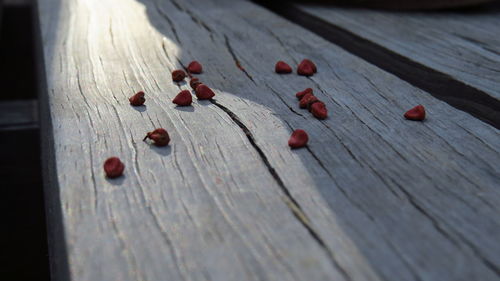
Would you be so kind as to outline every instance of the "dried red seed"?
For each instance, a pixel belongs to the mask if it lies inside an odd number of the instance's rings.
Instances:
[[[119,158],[115,157],[110,157],[105,161],[103,166],[105,173],[108,178],[116,178],[122,175],[124,170],[124,165],[120,160]]]
[[[186,78],[186,73],[182,70],[174,70],[172,73],[172,80],[176,82],[180,82],[180,81],[184,80],[185,76]]]
[[[145,100],[144,95],[145,95],[143,91],[141,91],[137,93],[129,98],[129,101],[132,106],[140,106],[144,104]]]
[[[307,59],[304,59],[298,66],[297,70],[297,74],[305,76],[311,76],[318,71],[315,64],[311,61]]]
[[[313,69],[310,65],[302,65],[298,67],[297,72],[299,75],[306,76],[312,76],[314,74]]]
[[[196,90],[196,87],[201,84],[203,83],[201,82],[200,82],[198,78],[192,78],[190,81],[190,85],[193,90]]]
[[[311,97],[307,100],[307,104],[306,106],[309,112],[311,112],[311,107],[314,103],[319,102],[321,101],[315,96],[313,96]]]
[[[304,95],[302,99],[301,99],[299,103],[299,107],[304,109],[305,107],[306,109],[310,98],[314,97],[315,96],[311,93],[308,93]]]
[[[328,114],[328,111],[325,104],[323,102],[319,101],[314,103],[313,103],[310,108],[311,108],[310,110],[313,116],[317,118],[322,120],[327,118]]]
[[[298,92],[295,94],[298,99],[301,100],[305,95],[309,93],[312,94],[313,94],[313,92],[312,88],[308,88],[302,91]]]
[[[310,60],[308,59],[304,59],[302,62],[309,64],[313,68],[313,72],[316,73],[317,73],[317,68],[315,64]]]
[[[207,86],[203,84],[201,84],[197,86],[195,91],[196,95],[199,100],[212,99],[215,95],[215,93]]]
[[[144,141],[148,138],[152,140],[156,146],[166,146],[170,142],[170,138],[167,131],[166,130],[162,128],[158,128],[151,132],[148,132],[146,136],[143,140]]]
[[[179,106],[187,106],[191,105],[192,101],[192,97],[190,91],[188,90],[182,90],[184,91],[179,92],[173,100],[172,102],[175,104],[177,104]]]
[[[417,121],[421,121],[425,119],[426,115],[425,109],[422,105],[418,105],[413,108],[407,111],[404,115],[405,118],[411,120]]]
[[[192,84],[196,82],[199,82],[199,78],[194,77],[190,79],[190,84],[191,88],[193,85]]]
[[[192,86],[192,89],[195,90],[196,90],[196,88],[200,85],[204,83],[201,82],[194,82]]]
[[[290,138],[288,142],[288,145],[292,148],[298,148],[306,146],[308,141],[308,137],[307,133],[303,130],[301,129],[297,129],[292,133]]]
[[[276,73],[285,74],[290,73],[292,72],[292,68],[286,63],[283,61],[278,61],[275,66],[275,71]]]
[[[199,62],[195,61],[191,61],[193,62],[189,63],[188,68],[187,68],[190,73],[196,74],[200,74],[202,71],[202,66]]]

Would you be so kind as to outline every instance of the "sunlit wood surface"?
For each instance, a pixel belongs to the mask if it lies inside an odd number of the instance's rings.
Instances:
[[[155,1],[151,0],[40,0],[38,9],[47,89],[42,101],[48,209],[53,277],[57,280],[99,281],[118,280],[372,280],[465,280],[499,280],[500,252],[500,135],[497,129],[443,102],[288,21],[252,3],[244,1],[218,0]],[[194,60],[202,62],[205,72],[197,76],[217,93],[214,102],[195,100],[192,107],[178,108],[170,101],[181,90],[190,86],[171,82],[170,72]],[[330,116],[326,121],[317,120],[306,110],[299,109],[295,93],[308,87],[327,104]],[[294,67],[305,57],[317,63],[318,73],[311,77],[274,74],[274,62],[283,59]],[[105,158],[118,155],[126,165],[124,177],[113,180],[105,179],[102,167]],[[169,148],[156,148],[142,141],[145,134],[158,126],[167,129],[172,139]],[[297,128],[305,129],[310,135],[309,147],[292,151],[286,144],[291,131]],[[429,115],[425,122],[406,121],[401,115],[416,104],[424,104]],[[146,107],[132,108],[127,98],[139,90],[146,92]]]

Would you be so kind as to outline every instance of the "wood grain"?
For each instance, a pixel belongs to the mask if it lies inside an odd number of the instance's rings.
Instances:
[[[422,12],[397,12],[342,8],[329,6],[299,5],[298,7],[304,11],[354,33],[405,57],[446,74],[450,75],[454,78],[489,94],[500,100],[500,41],[497,30],[500,25],[500,10],[497,4],[488,9],[480,9],[468,11]]]
[[[87,280],[491,280],[498,280],[500,259],[497,238],[500,233],[498,218],[500,159],[499,131],[461,112],[310,33],[249,2],[222,0],[198,1],[73,1],[41,0],[39,6],[50,116],[44,127],[53,138],[54,181],[46,190],[53,207],[54,219],[61,218],[61,231],[52,234],[64,245],[54,245],[53,255],[67,254],[67,269],[63,265],[53,268],[56,279]],[[178,86],[170,81],[170,71],[195,59],[203,63],[205,71],[199,78],[217,92],[215,102],[196,101],[191,108],[175,108],[170,100],[187,85]],[[298,108],[294,93],[310,86],[327,105],[332,116],[322,123]],[[282,58],[292,64],[307,56],[318,64],[319,73],[310,79],[293,75],[274,75],[274,62]],[[146,131],[162,126],[171,132],[171,147],[159,149],[141,142]],[[125,177],[115,180],[104,179],[101,163],[112,154],[121,157],[126,166]],[[308,149],[290,150],[285,143],[293,127],[307,129],[311,138]],[[418,102],[428,107],[429,119],[421,124],[404,120],[401,113]],[[130,108],[127,97],[139,90],[146,91],[146,107]]]

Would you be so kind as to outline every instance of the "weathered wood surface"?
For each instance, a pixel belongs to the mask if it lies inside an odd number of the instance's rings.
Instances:
[[[365,9],[354,9],[317,5],[297,5],[300,9],[335,25],[345,29],[416,62],[450,75],[454,78],[489,94],[499,100],[500,98],[500,5],[493,5],[488,9],[480,9],[469,11],[417,12],[402,12],[380,11]]]
[[[55,176],[46,191],[51,203],[52,226],[56,228],[52,241],[54,260],[68,262],[53,265],[55,279],[90,280],[499,280],[500,253],[499,236],[500,131],[442,102],[312,34],[249,2],[224,0],[193,1],[40,0],[39,7],[47,84],[47,104],[51,113],[44,126],[53,137],[47,174]],[[203,63],[206,72],[199,77],[216,91],[216,102],[195,102],[192,108],[175,108],[170,100],[187,85],[178,86],[170,81],[170,71],[195,59]],[[320,122],[298,107],[294,93],[310,86],[327,105],[332,117]],[[319,73],[311,78],[273,74],[274,64],[279,58],[294,64],[307,56],[318,64]],[[141,142],[146,131],[162,126],[169,131],[173,142],[169,148],[158,149]],[[115,180],[105,180],[101,167],[103,160],[112,155],[120,156],[126,165],[125,177]],[[291,151],[286,144],[292,128],[305,128],[310,134],[309,148]],[[429,119],[423,123],[404,121],[401,113],[416,104],[426,105]],[[148,94],[145,108],[130,108],[127,98],[140,89]]]

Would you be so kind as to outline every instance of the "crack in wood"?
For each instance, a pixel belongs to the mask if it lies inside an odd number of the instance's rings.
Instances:
[[[389,178],[398,188],[402,192],[406,195],[409,203],[424,216],[429,220],[434,227],[441,235],[452,243],[460,250],[461,246],[457,240],[457,238],[454,238],[448,231],[443,228],[436,218],[435,218],[419,204],[412,194],[399,184],[391,178]],[[500,276],[500,270],[497,265],[493,262],[487,259],[474,244],[457,232],[453,232],[458,238],[461,242],[466,244],[469,248],[484,265],[491,270],[496,274]]]
[[[254,83],[255,83],[254,79],[253,78],[246,70],[241,64],[234,51],[231,45],[230,45],[228,37],[225,34],[224,36],[225,40],[225,44],[228,51],[231,55],[237,67]]]
[[[196,23],[202,27],[206,30],[211,34],[213,33],[212,29],[204,22],[194,15],[191,11],[186,9],[180,5],[177,1],[171,0],[170,1],[178,10],[183,12],[190,16],[191,19]],[[209,36],[212,37],[212,35]]]
[[[158,5],[159,4],[155,1],[154,0],[154,4],[157,11],[159,15],[167,21],[173,34],[176,39],[177,42],[181,43],[181,42],[176,29],[171,20],[167,15],[167,14],[162,11]]]
[[[257,144],[253,135],[248,128],[235,113],[223,105],[214,100],[210,100],[210,102],[222,110],[232,119],[234,123],[240,127],[247,137],[251,145],[256,151],[264,164],[268,169],[269,172],[276,182],[285,196],[283,198],[284,202],[292,213],[326,254],[332,264],[342,275],[345,279],[350,281],[352,279],[347,272],[338,262],[335,258],[332,250],[327,245],[323,239],[313,227],[309,219],[298,202],[296,200],[288,189],[279,175],[271,164],[263,151]]]
[[[111,43],[114,49],[115,48],[116,50],[116,45],[115,45],[113,29],[112,17],[110,17],[109,21],[109,25],[108,30],[110,35]]]
[[[295,114],[302,117],[302,118],[306,119],[306,117],[300,113],[296,111],[290,106],[286,103],[284,99],[280,96],[281,95],[270,86],[266,83],[266,87],[272,92],[273,92],[276,97],[284,104],[285,104],[290,111]]]

